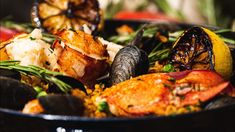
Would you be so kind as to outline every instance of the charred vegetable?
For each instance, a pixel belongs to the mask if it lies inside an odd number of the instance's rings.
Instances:
[[[43,96],[41,97],[37,100],[33,100],[26,104],[23,110],[23,113],[41,113],[59,115],[82,115],[84,111],[85,108],[83,102],[84,104],[83,100],[77,97],[69,95],[50,95],[46,96]]]
[[[33,25],[34,25],[39,28],[43,28],[52,33],[56,32],[60,29],[67,28],[71,28],[77,30],[79,30],[83,24],[87,24],[91,29],[93,31],[97,30],[99,25],[101,21],[101,13],[99,8],[99,4],[97,0],[36,0],[32,8],[31,14]]]
[[[112,86],[113,85],[129,79],[132,77],[135,77],[142,74],[147,73],[149,67],[149,63],[147,54],[142,50],[135,46],[141,40],[143,33],[143,31],[140,31],[136,36],[134,40],[127,46],[123,48],[117,53],[111,66],[110,78],[110,82]]]
[[[179,71],[194,69],[201,69],[214,70],[221,74],[223,77],[228,78],[231,76],[232,72],[232,59],[230,51],[226,44],[217,35],[211,31],[207,29],[199,27],[194,27],[184,32],[174,44],[172,50],[170,59],[170,63],[173,64],[176,70]]]
[[[31,100],[36,98],[37,94],[37,92],[31,86],[24,84],[17,80],[10,78],[0,76],[0,107],[5,108],[13,109],[16,110],[20,110],[24,107],[25,103],[26,103]]]

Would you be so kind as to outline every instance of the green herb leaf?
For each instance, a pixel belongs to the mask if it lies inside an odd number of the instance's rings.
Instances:
[[[143,27],[144,26],[146,27],[143,34],[143,37],[147,37],[149,38],[153,37],[153,34],[154,36],[158,28],[157,26],[150,24],[148,25],[143,25],[139,27],[136,31],[130,34],[126,35],[122,36],[124,35],[119,35],[110,37],[109,40],[115,43],[117,43],[123,45],[127,45],[128,43],[129,42],[134,39],[134,38],[136,35]]]
[[[44,89],[38,86],[35,86],[34,89],[38,94],[37,97],[38,98],[42,96],[46,96],[47,95],[46,91],[42,90]]]
[[[109,107],[107,102],[106,101],[102,101],[100,102],[99,102],[98,106],[98,110],[101,112],[109,112]]]
[[[173,65],[171,64],[166,64],[162,69],[163,72],[174,72],[175,70]]]
[[[52,83],[59,87],[62,92],[67,93],[71,90],[72,87],[66,83],[62,81],[55,77],[54,76],[58,75],[62,75],[62,74],[58,72],[54,72],[43,68],[31,65],[29,66],[23,66],[19,64],[21,62],[17,61],[0,61],[0,68],[6,69],[19,71],[19,72],[23,74],[35,76],[39,78],[48,82],[48,83]]]

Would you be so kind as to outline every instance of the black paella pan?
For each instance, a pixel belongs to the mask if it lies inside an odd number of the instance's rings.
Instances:
[[[202,132],[206,131],[225,132],[235,132],[235,104],[226,106],[210,110],[203,110],[199,112],[190,113],[171,116],[164,116],[158,117],[154,116],[150,116],[135,118],[108,118],[98,119],[82,117],[74,116],[64,116],[48,115],[42,114],[34,115],[22,114],[21,112],[7,109],[0,108],[0,132],[5,131],[37,131],[41,132],[54,131],[95,131],[157,131],[189,131]],[[130,21],[110,20],[106,20],[104,29],[102,32],[103,36],[107,37],[116,33],[115,30],[119,25],[126,24],[135,28],[142,24],[147,22],[141,21]],[[157,22],[160,28],[165,28],[169,30],[179,30],[186,29],[190,27],[195,26],[190,24],[174,23],[165,23]],[[17,14],[16,21],[27,21],[30,19],[23,17],[19,17]],[[233,56],[233,60],[235,60],[235,51],[231,45],[231,49]],[[231,36],[235,38],[235,33],[232,32],[225,35]],[[234,84],[235,82],[234,75],[230,81]],[[208,27],[214,29],[218,29],[215,27]],[[16,14],[16,11],[13,12],[12,14]],[[1,13],[1,17],[5,16]]]
[[[108,118],[98,119],[82,117],[74,116],[67,116],[45,115],[41,114],[37,115],[33,115],[23,114],[20,112],[12,110],[0,108],[0,130],[3,131],[64,131],[62,130],[71,131],[145,131],[143,130],[171,131],[175,130],[180,131],[212,131],[235,132],[235,104],[226,106],[210,110],[203,110],[199,112],[170,116],[162,117],[151,116],[136,118]],[[123,24],[126,24],[135,28],[142,24],[147,22],[133,21],[107,20],[105,23],[105,27],[102,33],[105,36],[111,35],[115,34],[115,28]],[[169,30],[173,30],[186,29],[193,26],[189,24],[163,23],[157,23],[159,27],[166,28]],[[232,48],[233,58],[235,58],[234,50]],[[235,33],[231,33],[226,35],[233,36]],[[231,80],[232,83],[234,83],[234,76]],[[217,27],[209,27],[215,29]]]

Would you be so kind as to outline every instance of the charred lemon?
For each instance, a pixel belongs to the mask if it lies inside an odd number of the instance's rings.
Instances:
[[[199,27],[193,27],[182,34],[174,44],[173,47],[171,55],[171,63],[173,64],[176,71],[179,71],[195,69],[199,69],[214,70],[220,74],[225,78],[227,79],[231,76],[232,72],[232,57],[229,49],[222,39],[213,32],[205,28]]]
[[[60,29],[67,28],[71,28],[75,30],[79,30],[83,24],[86,24],[92,31],[96,31],[100,23],[101,13],[99,6],[99,4],[97,0],[36,0],[36,1],[33,6],[31,12],[31,16],[33,25],[39,28],[42,28],[46,30],[51,33],[55,33]]]

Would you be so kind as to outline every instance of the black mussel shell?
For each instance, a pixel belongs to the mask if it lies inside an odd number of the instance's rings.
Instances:
[[[69,95],[58,95],[54,94],[56,95],[41,96],[39,99],[39,102],[43,108],[45,114],[63,115],[82,115],[84,111],[85,107],[84,108],[83,100],[77,97]]]
[[[11,70],[5,69],[0,68],[0,76],[2,76],[12,78],[18,80],[22,79],[21,78],[21,76],[19,72]]]
[[[15,110],[19,110],[23,109],[24,105],[29,101],[36,98],[37,94],[37,92],[31,86],[24,84],[17,80],[11,78],[5,77],[0,76],[0,107],[5,108],[13,109]]]
[[[110,85],[113,85],[129,79],[132,77],[134,77],[147,73],[149,68],[149,62],[147,54],[142,50],[133,45],[128,45],[120,50],[115,57],[113,62],[111,66],[110,77]]]
[[[79,81],[74,78],[68,76],[58,75],[54,77],[56,77],[56,78],[66,83],[72,87],[72,88],[76,88],[86,93],[87,94],[86,90],[83,84]],[[51,93],[63,93],[55,84],[51,84],[49,87],[48,92]]]
[[[226,106],[231,105],[235,105],[235,98],[228,96],[222,96],[218,97],[209,102],[205,107],[205,109],[216,109],[217,108]]]

